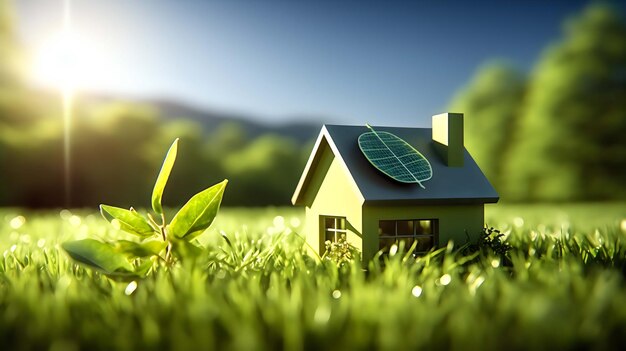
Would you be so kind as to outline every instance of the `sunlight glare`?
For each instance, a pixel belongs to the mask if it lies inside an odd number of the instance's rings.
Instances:
[[[69,206],[71,202],[71,138],[73,103],[76,88],[84,83],[90,73],[101,72],[97,69],[92,57],[89,57],[92,53],[85,41],[81,40],[72,29],[71,12],[71,0],[63,0],[63,28],[57,35],[53,36],[37,51],[32,67],[33,79],[35,83],[47,88],[52,88],[60,91],[62,96],[62,110],[64,134],[63,144],[64,156],[64,179],[65,205]]]
[[[58,89],[65,93],[72,92],[77,89],[99,82],[104,74],[98,59],[102,55],[97,55],[94,47],[75,33],[65,29],[52,37],[37,50],[34,58],[32,76],[33,80],[36,84],[44,87]]]

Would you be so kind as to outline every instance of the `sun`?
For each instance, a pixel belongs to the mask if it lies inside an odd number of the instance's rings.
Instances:
[[[38,86],[60,90],[64,92],[71,91],[95,85],[101,80],[104,74],[101,63],[96,47],[73,32],[65,30],[53,35],[38,48],[34,54],[31,72],[33,82]]]

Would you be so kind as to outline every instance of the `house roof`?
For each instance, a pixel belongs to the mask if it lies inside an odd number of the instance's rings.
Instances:
[[[482,172],[467,150],[464,151],[464,167],[448,167],[436,152],[432,139],[432,128],[373,127],[377,131],[385,131],[396,135],[414,147],[428,159],[432,167],[433,178],[423,183],[425,189],[420,188],[417,184],[400,183],[390,178],[372,166],[362,153],[358,145],[358,136],[370,130],[365,126],[323,125],[311,155],[292,198],[294,205],[304,205],[304,194],[321,153],[321,149],[327,142],[335,156],[343,165],[348,175],[353,181],[357,191],[362,195],[365,204],[455,204],[494,203],[498,201],[499,197],[496,191]]]

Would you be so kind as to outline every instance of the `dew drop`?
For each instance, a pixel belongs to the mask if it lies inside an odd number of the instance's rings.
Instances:
[[[26,217],[20,215],[15,217],[10,221],[10,225],[12,229],[18,229],[24,225],[26,221]]]
[[[476,288],[480,287],[485,280],[485,278],[481,276],[476,279],[475,283],[474,283]]]
[[[290,220],[290,225],[295,228],[298,228],[301,224],[301,222],[299,218],[297,217],[292,217]],[[626,223],[626,220],[625,221]]]
[[[72,215],[72,213],[68,210],[66,209],[62,209],[59,214],[62,219],[64,220],[68,220]]]
[[[332,297],[336,299],[339,299],[342,295],[341,291],[339,290],[334,290],[332,293]]]
[[[283,228],[284,230],[285,225],[285,221],[284,217],[283,217],[279,215],[279,216],[274,217],[273,221],[273,225],[278,231],[282,231]]]
[[[128,296],[130,295],[136,290],[138,285],[136,281],[131,281],[127,286],[125,290],[125,294]]]
[[[393,256],[397,253],[398,249],[398,246],[395,244],[393,244],[390,248],[389,252],[389,256]]]
[[[325,324],[329,321],[331,314],[331,309],[325,306],[318,306],[315,311],[314,316],[313,318],[315,323],[320,324]]]
[[[76,215],[72,215],[69,219],[69,223],[73,226],[80,226],[81,222],[81,218],[80,217]]]

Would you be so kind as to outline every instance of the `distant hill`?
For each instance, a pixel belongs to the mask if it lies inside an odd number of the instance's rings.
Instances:
[[[305,143],[314,139],[319,131],[321,126],[322,122],[315,122],[316,119],[322,120],[322,118],[318,118],[307,116],[294,116],[291,120],[295,122],[277,123],[265,123],[259,122],[259,118],[249,115],[225,112],[219,112],[206,109],[197,108],[184,103],[165,99],[135,99],[123,97],[90,95],[82,98],[83,102],[90,104],[98,104],[119,101],[125,101],[134,102],[151,105],[157,108],[163,118],[170,119],[181,118],[191,120],[199,124],[208,132],[214,130],[221,124],[225,122],[235,122],[239,124],[245,132],[248,138],[252,139],[261,135],[271,133],[291,138],[300,143]]]
[[[219,112],[198,109],[181,103],[164,100],[151,100],[147,102],[157,107],[164,117],[169,118],[176,118],[180,117],[190,119],[200,124],[208,131],[217,128],[222,122],[236,122],[240,124],[250,138],[269,133],[273,133],[288,137],[300,142],[306,142],[316,137],[321,126],[321,122],[313,122],[313,118],[295,116],[292,120],[301,122],[294,122],[271,124],[266,124],[258,122],[258,118],[239,114]]]

